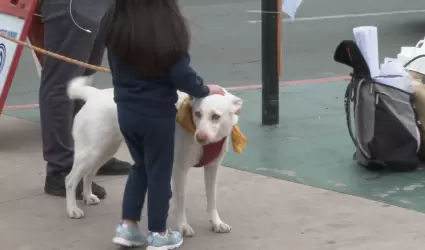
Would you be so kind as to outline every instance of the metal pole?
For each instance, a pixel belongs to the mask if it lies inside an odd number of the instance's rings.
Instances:
[[[279,24],[280,14],[279,12],[281,8],[279,6],[280,0],[262,0],[261,4],[262,6],[262,82],[262,125],[275,125],[279,124],[279,65],[280,39],[278,30],[281,26]]]

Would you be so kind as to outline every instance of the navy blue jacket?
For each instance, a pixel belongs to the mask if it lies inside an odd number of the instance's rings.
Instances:
[[[190,65],[190,57],[186,56],[174,65],[168,75],[158,77],[153,80],[146,80],[142,78],[140,74],[136,71],[126,67],[115,59],[113,56],[108,53],[108,57],[109,63],[113,77],[114,95],[114,99],[117,104],[118,108],[124,108],[143,115],[158,117],[159,116],[171,116],[176,115],[176,109],[175,104],[178,98],[177,94],[177,90],[184,92],[196,98],[201,98],[209,95],[209,88],[203,84],[203,79],[197,75]]]

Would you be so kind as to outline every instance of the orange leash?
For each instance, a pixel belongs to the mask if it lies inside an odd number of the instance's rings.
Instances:
[[[110,73],[110,69],[93,65],[83,62],[67,57],[63,56],[59,54],[48,51],[30,44],[8,36],[3,33],[0,33],[0,37],[12,42],[13,42],[26,47],[35,51],[41,54],[47,55],[60,60],[73,64],[92,70],[97,71],[103,72]]]

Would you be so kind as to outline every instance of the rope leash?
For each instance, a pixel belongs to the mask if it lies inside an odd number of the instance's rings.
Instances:
[[[33,50],[41,54],[50,56],[57,59],[73,64],[92,70],[97,71],[108,73],[110,73],[110,69],[103,67],[101,67],[82,62],[68,57],[63,56],[59,54],[48,51],[30,44],[8,36],[3,33],[0,32],[0,37],[4,39],[18,44]]]

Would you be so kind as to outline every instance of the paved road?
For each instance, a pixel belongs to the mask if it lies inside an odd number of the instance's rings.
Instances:
[[[232,234],[215,235],[209,228],[205,208],[205,195],[202,171],[191,171],[188,179],[187,196],[188,219],[196,232],[195,238],[186,238],[181,250],[276,250],[280,249],[313,250],[401,250],[422,250],[425,243],[425,214],[412,211],[368,200],[253,174],[223,167],[220,171],[220,178],[217,193],[221,218],[232,226]],[[1,115],[0,120],[0,152],[0,235],[1,249],[9,250],[121,250],[111,243],[116,224],[120,217],[122,194],[126,179],[122,177],[97,177],[97,181],[107,189],[108,197],[96,206],[86,206],[79,202],[87,217],[79,221],[67,219],[64,200],[49,196],[43,194],[44,164],[40,150],[41,144],[39,124]],[[118,154],[119,159],[129,160],[128,152],[123,147]],[[142,219],[142,228],[146,233],[146,218],[145,213]],[[174,229],[174,217],[171,211],[170,224]]]
[[[352,38],[352,27],[364,25],[377,25],[379,29],[381,57],[385,56],[394,56],[403,44],[413,44],[425,35],[425,11],[414,13],[396,13],[396,11],[417,10],[425,9],[425,4],[420,0],[377,0],[373,1],[363,0],[351,1],[329,0],[304,0],[297,16],[299,21],[283,23],[283,75],[282,80],[294,80],[338,76],[348,73],[348,69],[335,63],[332,59],[334,49],[341,40]],[[192,51],[194,65],[208,82],[230,85],[256,84],[260,82],[261,76],[260,66],[261,52],[261,24],[255,21],[260,20],[260,14],[248,11],[260,9],[260,1],[242,0],[182,0],[182,4],[192,29],[193,44]],[[22,59],[8,103],[9,105],[26,104],[36,102],[38,84],[36,72],[30,54],[26,51]],[[98,74],[96,84],[99,88],[110,86],[109,76],[105,74]],[[365,16],[358,16],[366,13],[370,14]]]

